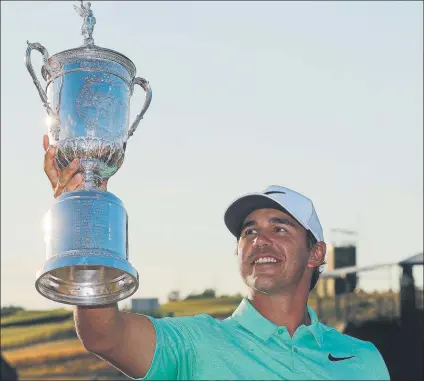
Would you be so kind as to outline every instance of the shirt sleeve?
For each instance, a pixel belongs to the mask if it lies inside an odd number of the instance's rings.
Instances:
[[[159,319],[146,316],[151,320],[154,326],[156,334],[156,345],[151,365],[145,377],[137,380],[191,380],[193,372],[192,369],[194,358],[194,346],[190,331],[196,328],[196,322],[193,317],[181,318],[163,318]]]
[[[390,375],[388,369],[384,360],[381,354],[374,344],[370,343],[369,343],[371,347],[372,351],[372,355],[370,357],[370,362],[373,373],[372,379],[375,380],[390,380]]]

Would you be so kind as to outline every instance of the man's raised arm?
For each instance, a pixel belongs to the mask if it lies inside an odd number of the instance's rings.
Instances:
[[[141,378],[145,376],[151,365],[156,344],[156,336],[154,327],[150,319],[145,316],[132,313],[120,312],[116,303],[111,305],[96,307],[83,307],[79,306],[75,307],[74,314],[75,325],[78,336],[86,349],[101,358],[105,360],[124,373],[132,378]]]

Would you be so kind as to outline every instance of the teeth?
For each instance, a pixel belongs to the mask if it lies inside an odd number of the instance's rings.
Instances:
[[[278,261],[275,259],[270,257],[266,257],[264,258],[260,258],[254,262],[255,264],[270,263],[275,263]]]

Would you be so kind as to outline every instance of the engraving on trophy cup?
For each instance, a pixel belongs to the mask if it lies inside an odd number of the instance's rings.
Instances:
[[[48,132],[50,141],[56,148],[56,163],[59,170],[63,170],[76,158],[79,162],[78,171],[82,174],[84,183],[83,189],[65,193],[58,197],[51,209],[45,214],[45,238],[47,259],[37,274],[36,288],[43,296],[62,303],[82,305],[98,305],[112,303],[131,296],[138,289],[138,273],[128,261],[128,217],[122,201],[111,193],[100,189],[100,185],[118,171],[124,160],[128,140],[133,134],[150,105],[152,94],[148,80],[136,76],[136,68],[132,61],[119,52],[94,45],[93,32],[96,21],[90,3],[81,2],[80,7],[73,6],[84,21],[80,32],[84,37],[84,45],[60,52],[50,57],[46,48],[38,43],[27,43],[25,63],[49,117]],[[133,123],[129,125],[129,108],[135,85],[139,85],[145,91],[145,99],[140,112]],[[45,91],[37,78],[31,63],[31,50],[38,50],[43,56],[42,76],[46,83]]]
[[[112,86],[119,85],[112,75],[94,75],[83,77],[84,84],[75,102],[78,115],[83,119],[89,136],[96,136],[100,134],[105,137],[111,136],[113,125],[119,122],[115,117],[115,113],[122,107],[122,103],[119,98],[113,96]],[[122,136],[123,129],[116,131],[117,136]],[[102,123],[99,122],[102,117]]]

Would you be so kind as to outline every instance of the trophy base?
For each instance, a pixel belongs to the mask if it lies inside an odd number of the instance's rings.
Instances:
[[[37,273],[35,287],[40,294],[51,300],[66,304],[85,306],[97,306],[111,304],[127,298],[138,290],[138,273],[129,262],[103,250],[99,252],[95,250],[84,252],[78,249],[78,254],[72,252],[64,253],[59,256],[50,258]]]
[[[99,190],[77,190],[60,195],[54,204],[44,217],[44,229],[47,255],[47,259],[37,273],[35,287],[40,294],[54,301],[67,304],[86,306],[97,306],[111,304],[131,296],[138,289],[138,274],[128,260],[128,217],[122,202],[115,196],[109,192],[103,192]]]

